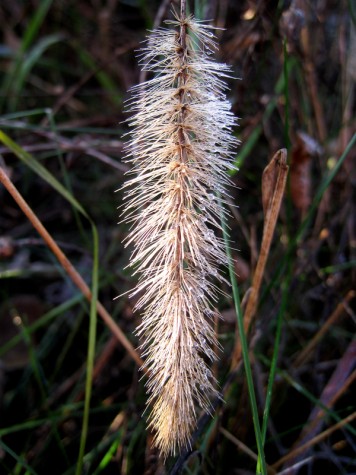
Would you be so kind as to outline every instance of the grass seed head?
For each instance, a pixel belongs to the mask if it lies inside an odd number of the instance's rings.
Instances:
[[[135,176],[124,185],[128,188],[124,216],[132,228],[125,242],[133,248],[130,264],[139,276],[138,284],[130,295],[138,295],[136,310],[143,311],[142,322],[136,331],[142,339],[143,356],[150,376],[147,385],[150,407],[149,426],[155,432],[155,443],[164,457],[190,445],[190,436],[197,420],[196,405],[209,412],[211,398],[217,396],[216,385],[207,362],[216,358],[212,348],[218,346],[210,320],[219,292],[217,283],[225,281],[219,269],[219,264],[226,261],[223,245],[212,229],[219,229],[220,216],[224,211],[215,196],[217,190],[223,197],[229,181],[226,173],[231,167],[237,141],[231,133],[236,122],[225,96],[225,78],[230,77],[230,70],[228,66],[214,62],[211,56],[216,47],[212,28],[189,17],[176,19],[168,22],[173,28],[159,28],[152,33],[142,50],[140,62],[144,70],[154,74],[152,79],[132,88],[130,125],[132,129],[129,152]]]

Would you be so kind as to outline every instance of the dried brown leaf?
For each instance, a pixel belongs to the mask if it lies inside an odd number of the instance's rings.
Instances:
[[[305,133],[299,132],[296,138],[296,142],[292,152],[290,181],[292,201],[297,209],[304,215],[310,206],[312,192],[311,169],[312,159],[320,153],[321,149],[317,141]]]

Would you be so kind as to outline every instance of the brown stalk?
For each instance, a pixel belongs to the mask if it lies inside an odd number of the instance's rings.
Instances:
[[[20,208],[43,239],[46,244],[56,257],[63,268],[73,282],[83,294],[90,303],[92,296],[90,289],[77,271],[62,251],[21,195],[9,178],[2,167],[0,167],[0,181],[11,195]],[[141,366],[143,362],[138,354],[123,332],[115,322],[107,311],[99,301],[97,301],[97,312],[111,331],[137,364]]]
[[[247,446],[241,441],[234,436],[229,432],[223,428],[220,428],[220,432],[230,441],[235,445],[243,452],[247,455],[252,459],[257,462],[258,458],[257,454],[254,452]],[[269,466],[267,466],[267,473],[271,474],[275,474],[277,473],[275,469]]]
[[[298,447],[290,452],[284,456],[271,466],[272,468],[277,469],[282,465],[288,460],[296,456],[330,436],[332,433],[348,424],[353,421],[356,417],[356,411],[337,423],[316,436],[303,445]]]
[[[262,197],[265,219],[261,248],[255,272],[250,290],[250,294],[248,300],[244,316],[244,327],[246,333],[249,329],[257,307],[259,293],[269,253],[274,232],[282,201],[285,188],[288,171],[287,158],[287,153],[286,149],[280,149],[274,156],[263,172],[262,183]],[[232,361],[232,367],[235,367],[241,356],[241,345],[238,338],[234,351]]]
[[[186,0],[181,0],[180,18],[181,22],[179,39],[180,49],[181,71],[178,78],[178,88],[181,88],[179,95],[181,110],[179,117],[178,127],[179,151],[180,163],[184,165],[187,161],[187,153],[186,148],[187,142],[184,131],[184,124],[186,112],[184,109],[184,86],[186,82],[186,73],[184,69],[186,53],[186,33],[187,27],[185,22],[186,14]],[[182,238],[180,228],[178,228],[177,237],[176,255],[177,283],[180,286],[182,275],[181,251],[182,247],[181,242]],[[179,192],[179,198],[177,201],[177,221],[181,221],[182,207],[184,204],[184,198],[181,192]],[[183,175],[179,174],[177,178],[177,183],[180,187],[186,183]]]
[[[347,294],[344,300],[340,302],[330,316],[308,344],[299,354],[293,363],[292,367],[299,367],[303,365],[308,360],[310,356],[312,351],[321,339],[326,333],[332,325],[336,323],[342,315],[345,310],[345,308],[352,299],[356,296],[356,291],[350,290]]]
[[[356,376],[356,370],[353,370],[355,361],[356,349],[356,341],[352,339],[346,350],[342,357],[338,362],[334,371],[319,397],[319,400],[324,407],[323,409],[317,406],[312,410],[297,440],[294,444],[292,450],[297,447],[306,443],[320,432],[326,413],[324,408],[330,408],[334,406],[338,400],[348,389],[355,380]],[[294,464],[300,461],[297,456],[296,458],[289,461],[289,464]],[[305,452],[302,456],[306,456]]]
[[[301,441],[305,441],[309,438],[313,436],[319,429],[325,416],[325,412],[324,409],[321,409],[317,412],[313,411],[309,420],[309,425],[303,428],[303,436]],[[348,377],[341,386],[332,397],[332,398],[324,404],[323,398],[320,399],[325,406],[329,408],[333,407],[337,401],[348,389],[356,380],[356,370],[354,370]],[[326,393],[333,388],[330,388],[331,384],[328,384],[323,392]],[[297,442],[294,446],[298,446]],[[334,381],[331,382],[334,383]]]

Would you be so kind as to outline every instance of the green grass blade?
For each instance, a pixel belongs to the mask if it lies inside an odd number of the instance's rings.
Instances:
[[[57,141],[55,139],[56,147],[56,154],[58,158],[61,172],[63,176],[63,180],[67,190],[72,194],[73,194],[72,186],[70,177],[65,166],[62,150],[61,150]],[[73,210],[76,223],[84,242],[88,245],[88,240],[87,235],[84,230],[78,211],[74,206]],[[56,138],[58,134],[58,129],[53,115],[52,110],[48,110],[46,114],[47,115],[51,130]]]
[[[328,266],[320,269],[320,272],[324,274],[330,274],[335,273],[346,270],[356,267],[356,260],[353,260],[339,264]]]
[[[103,70],[99,68],[96,60],[90,55],[88,51],[84,50],[79,44],[73,42],[73,46],[77,53],[79,58],[84,65],[95,73],[96,78],[102,87],[107,93],[113,102],[117,106],[122,106],[123,96],[118,87],[116,82]]]
[[[266,394],[266,399],[263,417],[262,433],[263,443],[265,443],[267,427],[270,410],[272,395],[272,391],[277,367],[278,355],[281,333],[282,324],[284,311],[285,311],[287,292],[284,292],[281,306],[277,316],[277,322],[274,346],[269,376],[267,389]]]
[[[15,110],[17,106],[20,96],[20,92],[31,70],[45,51],[52,45],[57,43],[64,39],[63,35],[55,34],[41,39],[28,53],[25,59],[21,63],[18,68],[16,76],[11,87],[11,92],[9,102],[9,110]]]
[[[289,152],[291,148],[290,129],[290,109],[289,86],[289,76],[290,68],[288,65],[290,64],[290,60],[287,49],[287,42],[284,38],[283,47],[283,55],[284,59],[283,63],[284,83],[284,88],[285,110],[284,133],[285,146],[288,152]]]
[[[21,52],[25,52],[29,47],[37,34],[40,27],[43,22],[46,15],[53,1],[54,0],[42,0],[39,4],[35,11],[35,13],[30,22],[25,32],[21,46]]]
[[[29,356],[32,370],[34,374],[37,384],[39,388],[42,400],[43,405],[46,406],[46,402],[48,398],[47,383],[43,370],[36,352],[29,332],[27,327],[25,323],[21,327],[22,331],[22,335],[27,347],[29,351]],[[51,422],[51,431],[64,458],[69,466],[69,460],[66,454],[63,444],[62,440],[58,431],[56,423],[54,423],[54,419],[50,409],[48,409],[48,418]]]
[[[302,385],[298,382],[297,382],[289,375],[287,371],[277,368],[276,373],[280,376],[291,386],[311,402],[313,406],[317,406],[325,412],[325,416],[329,416],[331,418],[336,422],[341,422],[342,418],[336,414],[337,413],[326,406],[315,396]],[[268,366],[272,365],[271,364],[270,360],[261,354],[257,354],[258,359]],[[345,424],[344,428],[347,428],[352,435],[356,436],[356,428],[355,428],[349,424]]]
[[[5,120],[9,120],[27,117],[30,117],[36,115],[42,115],[47,114],[49,109],[47,108],[36,108],[31,110],[23,111],[19,111],[11,113],[6,114],[2,114],[1,119]]]
[[[74,207],[84,216],[91,222],[91,220],[86,212],[82,206],[64,186],[42,165],[29,153],[27,152],[10,138],[10,137],[0,130],[0,141],[6,146],[23,162],[30,168],[39,176],[49,184],[60,194]]]
[[[97,230],[93,222],[81,205],[55,177],[44,167],[5,134],[0,130],[0,140],[13,151],[14,154],[23,161],[34,171],[64,197],[73,206],[88,219],[91,225],[93,240],[93,258],[92,281],[92,298],[90,304],[89,338],[88,342],[86,388],[82,430],[81,436],[79,453],[76,474],[82,474],[83,459],[88,429],[90,403],[92,380],[96,341],[97,305],[98,285],[99,271],[98,273],[99,261],[99,239]]]
[[[4,105],[4,101],[8,96],[9,91],[15,81],[25,53],[28,49],[36,36],[53,1],[54,0],[42,0],[39,4],[38,8],[36,8],[34,13],[23,36],[22,42],[13,64],[3,82],[0,95],[0,111]]]
[[[263,129],[261,125],[257,125],[253,131],[250,134],[248,138],[245,143],[240,150],[234,164],[235,167],[240,168],[244,162],[246,158],[250,155],[254,147],[258,141]],[[236,168],[229,171],[229,176],[234,176],[237,172]]]
[[[286,371],[280,370],[277,372],[296,390],[302,394],[308,399],[316,406],[320,408],[329,416],[337,422],[341,422],[342,418],[335,413],[335,411],[330,410],[330,408],[326,406],[316,397],[309,391],[300,384],[293,380],[293,379]],[[352,435],[356,436],[356,428],[348,424],[344,424],[344,428],[349,430]]]
[[[226,218],[223,213],[221,220],[226,253],[228,260],[229,275],[232,287],[234,304],[237,318],[237,322],[240,338],[243,358],[251,408],[255,434],[259,458],[261,462],[260,467],[258,465],[256,472],[265,475],[267,474],[263,445],[262,435],[260,426],[256,399],[251,367],[249,357],[249,353],[245,331],[238,287],[229,242],[229,238],[227,229]],[[220,205],[222,206],[221,201],[221,197],[219,196]]]
[[[355,28],[356,26],[356,9],[355,2],[352,0],[348,0],[348,7],[350,14],[350,16],[354,25]]]
[[[11,448],[0,439],[0,447],[12,457],[16,460],[17,464],[20,468],[25,468],[29,474],[35,475],[39,475],[38,474],[35,470],[31,468],[25,460],[14,452]]]
[[[283,284],[282,293],[282,299],[280,308],[277,317],[275,337],[275,341],[273,351],[271,363],[266,394],[265,408],[264,408],[262,428],[262,435],[263,447],[266,440],[266,436],[272,398],[273,387],[275,379],[277,368],[278,357],[281,337],[282,326],[283,322],[283,317],[285,313],[288,302],[289,292],[291,277],[291,267],[289,264],[288,272],[288,276]],[[258,460],[258,466],[260,466],[260,457]]]
[[[1,441],[1,437],[3,437],[9,434],[15,433],[20,431],[27,430],[35,429],[46,423],[48,423],[48,418],[43,418],[45,419],[40,419],[27,421],[23,423],[13,425],[0,430],[0,443]],[[68,418],[68,415],[64,416]]]
[[[47,424],[49,420],[54,423],[57,423],[65,420],[69,417],[79,417],[82,412],[83,402],[78,403],[76,402],[74,403],[67,403],[61,407],[61,409],[56,412],[51,413],[46,415],[48,417],[37,419],[31,419],[19,424],[15,424],[11,426],[4,428],[0,428],[0,439],[10,434],[13,434],[21,431],[32,430]]]
[[[90,401],[91,395],[96,342],[97,313],[98,279],[99,255],[99,240],[96,228],[93,225],[93,260],[92,283],[92,296],[90,308],[90,315],[89,334],[87,358],[87,367],[85,389],[85,396],[83,420],[78,459],[76,471],[76,475],[81,475],[83,472],[83,462],[88,431],[89,421]]]
[[[98,134],[113,136],[117,137],[119,135],[124,133],[123,129],[116,128],[108,129],[110,128],[90,127],[58,126],[57,130],[61,132],[67,132],[81,134]],[[11,123],[11,121],[1,120],[6,117],[4,115],[0,117],[0,126],[4,129],[16,130],[35,131],[51,131],[50,127],[45,127],[37,125],[30,124],[23,122],[17,122]],[[24,115],[24,116],[33,114],[28,114],[24,111],[25,112],[18,112],[19,116]],[[15,112],[14,114],[8,114],[8,116],[15,116]]]
[[[98,445],[93,448],[90,452],[86,453],[84,457],[83,458],[83,463],[87,466],[89,466],[88,471],[91,475],[90,465],[93,461],[99,454],[105,450],[117,439],[118,435],[114,433],[100,441]],[[62,474],[64,475],[72,475],[75,469],[71,468],[69,469]]]
[[[99,475],[107,466],[111,461],[117,450],[122,441],[122,431],[119,431],[119,434],[109,447],[109,448],[102,458],[101,462],[100,462],[98,467],[93,474],[94,475]]]
[[[84,298],[83,294],[79,294],[64,303],[59,305],[45,314],[35,322],[26,328],[29,334],[29,335],[48,323],[62,313],[68,310],[75,305],[83,300]],[[1,346],[0,351],[0,358],[23,339],[20,333],[12,338],[6,343]]]

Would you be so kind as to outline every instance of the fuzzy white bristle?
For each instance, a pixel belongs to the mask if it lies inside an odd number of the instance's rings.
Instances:
[[[225,212],[216,196],[217,192],[224,201],[225,187],[230,183],[226,171],[231,169],[237,140],[231,134],[236,121],[224,94],[225,86],[223,79],[230,76],[230,67],[213,61],[210,56],[216,47],[212,28],[189,17],[166,22],[175,28],[154,30],[142,51],[141,63],[144,70],[154,73],[154,78],[133,88],[130,109],[134,114],[129,121],[132,130],[128,159],[133,165],[131,172],[135,175],[123,186],[126,190],[124,218],[132,227],[124,245],[133,247],[130,264],[139,276],[139,281],[131,296],[138,295],[136,310],[143,310],[143,318],[137,332],[142,339],[143,356],[149,373],[147,387],[150,395],[148,404],[153,406],[148,422],[155,434],[155,443],[165,457],[189,445],[190,435],[196,424],[196,404],[208,412],[211,398],[217,395],[213,376],[207,362],[216,358],[213,349],[217,344],[211,322],[219,292],[218,284],[225,280],[218,267],[226,262],[223,241],[214,233],[220,229],[220,217]]]

